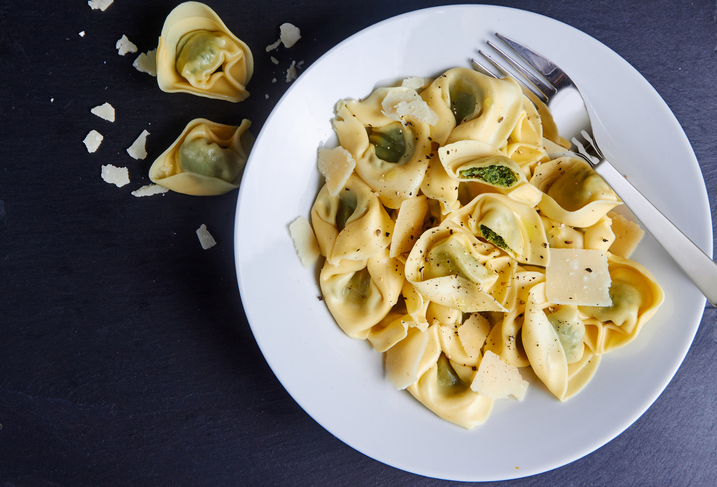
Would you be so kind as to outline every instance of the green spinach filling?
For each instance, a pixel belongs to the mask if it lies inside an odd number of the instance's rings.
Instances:
[[[485,225],[480,225],[481,236],[498,247],[504,250],[510,251],[511,250],[503,238]]]
[[[403,131],[403,126],[399,123],[391,124],[385,127],[369,129],[369,142],[375,146],[375,153],[378,158],[390,163],[397,163],[403,157],[406,152],[406,143]]]
[[[475,179],[480,180],[495,186],[508,188],[513,186],[518,180],[518,178],[512,170],[506,166],[496,165],[489,165],[491,166],[474,167],[459,171],[459,177],[466,179]]]

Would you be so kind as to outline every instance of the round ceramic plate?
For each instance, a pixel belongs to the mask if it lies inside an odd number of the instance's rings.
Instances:
[[[299,215],[307,217],[321,183],[316,166],[317,148],[336,144],[331,125],[334,104],[341,98],[366,96],[375,88],[412,76],[434,77],[450,67],[469,66],[469,60],[497,31],[531,46],[567,71],[581,90],[599,119],[595,131],[608,158],[700,246],[711,249],[711,222],[705,184],[689,142],[669,108],[645,79],[613,51],[582,32],[554,20],[524,11],[492,6],[450,6],[417,11],[383,21],[343,41],[306,70],[280,100],[257,138],[241,184],[236,215],[235,248],[238,280],[244,308],[256,340],[276,376],[301,407],[332,434],[359,451],[379,461],[416,474],[452,480],[483,481],[524,477],[559,467],[592,452],[625,430],[651,405],[672,378],[689,349],[703,312],[704,298],[649,235],[632,257],[652,271],[666,291],[665,303],[633,343],[604,357],[593,381],[577,396],[562,404],[538,384],[532,384],[523,402],[508,399],[497,401],[488,422],[470,431],[441,420],[403,391],[396,391],[384,377],[382,357],[367,342],[350,339],[340,331],[319,297],[318,269],[304,269],[297,258],[287,226]],[[670,177],[678,164],[680,179]]]

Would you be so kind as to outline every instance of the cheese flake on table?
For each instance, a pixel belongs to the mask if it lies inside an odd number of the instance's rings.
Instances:
[[[115,122],[115,110],[112,105],[108,103],[103,104],[95,107],[91,109],[91,113],[107,121],[111,122]]]
[[[114,184],[118,187],[124,186],[130,182],[128,173],[128,169],[125,167],[117,167],[110,164],[106,165],[103,165],[101,169],[101,176],[104,181],[110,184]]]
[[[155,77],[157,76],[156,61],[156,49],[143,53],[142,53],[137,57],[133,63],[133,66],[139,71],[150,75]]]
[[[348,180],[356,165],[355,160],[350,152],[340,146],[332,149],[320,148],[318,151],[318,168],[320,172],[325,178],[328,192],[332,196],[337,196]]]
[[[157,184],[150,184],[143,186],[136,190],[131,192],[132,195],[136,197],[143,197],[167,193],[169,189]]]
[[[199,240],[200,244],[204,250],[206,250],[216,245],[216,241],[208,230],[205,224],[202,224],[196,231],[197,236]]]
[[[315,264],[320,255],[319,247],[313,231],[309,222],[305,217],[299,215],[289,226],[290,234],[294,244],[295,249],[303,267],[308,268]]]
[[[289,48],[293,46],[301,37],[299,28],[290,23],[283,23],[280,27],[280,39],[279,39],[285,48]]]
[[[286,77],[286,81],[287,83],[291,82],[297,78],[298,77],[296,67],[296,61],[292,61],[291,65],[290,66],[287,70]]]
[[[113,0],[89,0],[88,5],[94,10],[100,9],[98,10],[105,11],[113,2]]]
[[[128,53],[132,53],[137,52],[138,49],[136,45],[129,40],[126,35],[122,35],[122,37],[117,41],[116,46],[119,55],[123,56]]]
[[[83,141],[89,153],[93,153],[97,150],[101,143],[103,139],[103,137],[100,133],[95,130],[91,130],[87,135]]]
[[[140,135],[127,150],[128,154],[133,158],[137,160],[142,160],[146,158],[147,154],[145,147],[147,137],[150,133],[144,129]]]
[[[488,350],[484,354],[475,377],[471,385],[472,390],[490,399],[501,399],[506,398],[510,395],[514,396],[518,400],[522,401],[528,389],[529,383],[522,378],[516,366],[504,362],[492,351]]]
[[[600,250],[563,248],[565,249],[551,248],[549,264],[546,269],[546,291],[547,297],[552,303],[569,305],[590,306],[611,306],[609,291],[611,280],[608,268],[607,254]]]

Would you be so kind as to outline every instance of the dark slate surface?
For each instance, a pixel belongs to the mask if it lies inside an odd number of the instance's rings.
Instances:
[[[308,417],[278,383],[259,351],[244,316],[235,278],[232,239],[236,192],[214,198],[193,198],[175,194],[145,198],[132,198],[130,191],[148,182],[147,168],[192,117],[203,116],[232,124],[249,117],[255,135],[287,86],[281,76],[292,59],[311,64],[336,43],[379,20],[414,9],[442,4],[428,1],[403,2],[307,0],[301,3],[284,0],[209,2],[256,54],[256,74],[249,85],[255,95],[239,105],[159,92],[154,79],[132,68],[133,55],[118,57],[114,43],[125,33],[143,52],[154,48],[165,16],[177,1],[118,0],[104,12],[90,10],[86,1],[62,2],[0,0],[0,241],[0,478],[3,486],[204,485],[347,485],[440,486],[456,484],[403,472],[366,457],[339,441]],[[516,0],[490,3],[526,9],[566,22],[602,41],[638,69],[665,99],[684,128],[702,167],[715,215],[717,195],[717,32],[714,1]],[[589,456],[551,472],[509,483],[516,486],[669,485],[714,485],[717,474],[717,333],[715,309],[707,309],[693,346],[671,384],[645,415],[619,437]],[[273,66],[263,48],[275,40],[282,22],[292,22],[301,28],[303,38],[293,49],[275,52],[281,64]],[[100,166],[107,163],[129,167],[131,185],[119,189],[100,180]],[[150,132],[146,161],[131,160],[124,151],[144,128]],[[90,115],[89,108],[107,101],[116,106],[117,120],[113,125]],[[97,154],[88,154],[81,141],[90,129],[97,129],[106,137]],[[194,231],[204,222],[219,242],[210,251],[201,250]]]

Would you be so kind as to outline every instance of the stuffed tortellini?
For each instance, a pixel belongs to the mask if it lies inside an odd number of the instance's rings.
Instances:
[[[418,194],[427,169],[431,151],[430,127],[427,123],[416,120],[405,119],[395,120],[384,114],[383,100],[389,95],[397,90],[406,90],[406,88],[378,88],[368,98],[361,100],[343,100],[337,104],[336,115],[333,124],[341,146],[351,153],[356,162],[356,173],[374,190],[378,193],[382,203],[390,208],[399,208],[402,201]]]
[[[434,80],[421,94],[428,105],[438,116],[438,121],[431,131],[432,140],[441,146],[447,143],[467,139],[483,141],[497,148],[504,147],[520,116],[523,102],[523,97],[519,84],[510,78],[496,79],[467,68],[454,68],[447,71]]]
[[[331,196],[325,184],[319,193],[311,210],[311,220],[320,250],[330,264],[337,264],[341,259],[358,260],[365,260],[389,246],[394,224],[374,193],[356,174],[350,176],[344,187],[337,196]]]
[[[596,355],[601,355],[623,346],[635,339],[644,323],[652,317],[664,299],[664,292],[650,272],[638,263],[615,255],[608,252],[608,267],[611,279],[609,294],[613,304],[604,307],[586,306],[579,306],[586,327],[585,342]]]
[[[492,311],[504,311],[503,303],[505,285],[494,286],[504,274],[510,275],[512,271],[511,263],[493,259],[498,255],[498,251],[479,241],[472,234],[459,227],[443,226],[425,231],[410,253],[405,265],[407,279],[425,298],[438,304],[465,312]]]
[[[365,340],[373,327],[383,320],[398,301],[404,280],[403,265],[398,259],[390,259],[387,248],[383,250],[365,261],[351,260],[342,260],[336,266],[326,262],[320,273],[320,285],[323,296],[329,310],[339,326],[349,337]]]
[[[610,187],[590,166],[586,161],[575,157],[560,157],[536,167],[530,182],[544,193],[538,206],[542,214],[551,219],[576,227],[589,227],[596,223],[611,210],[622,203]]]
[[[544,266],[548,264],[549,256],[547,239],[541,219],[535,209],[501,194],[484,193],[477,196],[469,203],[460,209],[450,214],[447,219],[468,230],[474,235],[487,241],[521,263]]]
[[[176,192],[199,196],[224,194],[238,187],[254,138],[248,130],[252,122],[245,119],[238,127],[220,124],[204,119],[195,119],[190,122],[171,146],[154,161],[149,171],[149,177],[153,182]]]
[[[249,96],[246,86],[253,73],[253,56],[248,46],[231,32],[216,13],[208,6],[199,2],[186,2],[177,6],[166,18],[159,40],[157,51],[157,79],[160,89],[166,92],[183,92],[205,97],[237,102],[244,100]]]

